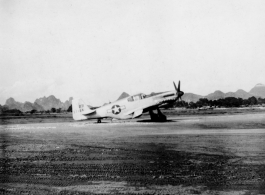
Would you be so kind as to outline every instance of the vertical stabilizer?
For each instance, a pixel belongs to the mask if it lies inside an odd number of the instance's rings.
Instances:
[[[82,99],[73,99],[72,102],[72,111],[73,119],[76,120],[84,120],[88,118],[84,115],[90,113],[91,113],[94,111],[90,109],[85,103]]]

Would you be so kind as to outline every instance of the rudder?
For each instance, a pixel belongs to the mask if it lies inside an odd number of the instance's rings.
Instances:
[[[72,111],[73,119],[76,120],[84,120],[88,118],[83,114],[94,112],[85,104],[85,102],[81,99],[73,99],[72,102]]]

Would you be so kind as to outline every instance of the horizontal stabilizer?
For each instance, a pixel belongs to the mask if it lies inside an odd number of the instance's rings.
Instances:
[[[81,114],[86,115],[88,115],[95,112],[97,110],[85,110],[81,112]]]

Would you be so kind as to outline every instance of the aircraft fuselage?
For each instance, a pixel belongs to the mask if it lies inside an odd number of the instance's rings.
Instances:
[[[149,111],[149,109],[143,109],[141,108],[147,107],[151,107],[150,109],[152,110],[157,108],[162,105],[166,104],[169,102],[176,101],[177,99],[176,91],[170,91],[168,92],[160,93],[160,94],[148,97],[149,96],[144,96],[144,94],[139,94],[127,97],[109,104],[96,109],[96,112],[93,113],[88,115],[85,115],[87,119],[111,118],[122,119],[130,119],[138,117],[143,113]]]

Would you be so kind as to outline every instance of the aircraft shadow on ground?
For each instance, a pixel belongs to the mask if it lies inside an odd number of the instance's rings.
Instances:
[[[105,122],[101,121],[101,123],[95,122],[91,123],[94,124],[107,124],[111,122]]]
[[[149,119],[145,119],[143,120],[139,120],[135,122],[144,123],[146,122],[151,123],[149,122],[161,123],[174,122],[178,122],[173,120],[159,121],[153,121]]]

